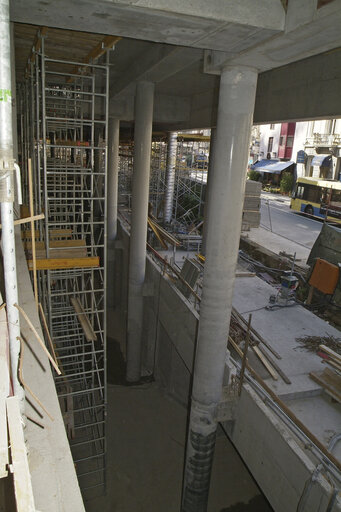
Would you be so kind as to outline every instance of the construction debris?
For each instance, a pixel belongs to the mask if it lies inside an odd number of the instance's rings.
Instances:
[[[332,350],[338,354],[341,354],[341,339],[335,337],[331,335],[321,336],[313,336],[307,335],[307,336],[296,338],[297,343],[301,346],[294,350],[297,350],[298,348],[302,348],[308,351],[313,352],[318,352],[320,349],[320,345],[322,344]]]
[[[326,368],[321,372],[312,372],[309,374],[312,379],[320,385],[321,385],[328,395],[329,395],[335,400],[341,404],[341,376],[335,372],[327,368]]]

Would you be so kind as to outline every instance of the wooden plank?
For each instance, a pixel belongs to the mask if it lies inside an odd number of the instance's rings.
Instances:
[[[40,302],[39,303],[39,310],[43,323],[44,328],[49,342],[51,352],[52,352],[54,360],[58,365],[58,363],[54,347],[54,344],[51,337],[49,330],[44,312],[44,311]]]
[[[67,248],[84,247],[86,246],[86,241],[83,239],[70,239],[68,240],[51,240],[49,246],[51,248],[58,248],[63,247]]]
[[[250,330],[263,345],[268,348],[269,351],[278,359],[282,359],[282,358],[272,346],[268,344],[261,335],[251,326]],[[247,322],[241,314],[233,307],[232,308],[232,314],[234,314],[240,321],[246,325],[247,325]]]
[[[37,239],[35,243],[36,249],[37,250],[45,249],[45,242],[43,241],[37,241]],[[32,242],[30,241],[24,241],[23,243],[25,252],[26,251],[28,251],[32,250]]]
[[[21,233],[21,235],[22,239],[29,240],[31,240],[31,231],[29,230],[23,230]],[[36,239],[40,239],[40,231],[36,229],[34,233]]]
[[[34,501],[32,485],[26,448],[19,405],[19,401],[17,397],[8,397],[6,401],[8,428],[9,434],[14,483],[15,496],[16,500],[17,512],[36,512]]]
[[[269,362],[257,346],[253,346],[252,348],[253,350],[260,360],[271,376],[274,380],[278,380],[278,376],[277,372],[273,369]]]
[[[263,388],[266,392],[272,399],[291,419],[305,434],[333,464],[341,472],[341,463],[326,447],[306,426],[291,410],[278,396],[252,368],[247,361],[246,367],[249,371],[251,375]],[[242,353],[238,346],[230,336],[228,336],[228,341],[242,357]]]
[[[73,233],[73,230],[69,228],[65,229],[51,229],[49,232],[49,239],[51,240],[55,238],[71,238]]]
[[[51,248],[75,248],[84,247],[87,245],[86,244],[85,240],[81,239],[75,239],[77,240],[70,239],[66,239],[68,240],[51,240],[49,246]],[[36,249],[45,249],[45,242],[43,241],[36,241]],[[32,248],[32,242],[30,241],[26,241],[25,243],[24,241],[24,246],[25,250],[31,250]]]
[[[160,236],[171,244],[175,246],[180,246],[181,242],[163,228],[149,216],[148,218],[148,222],[149,224],[152,228],[154,231],[153,226],[157,230]]]
[[[284,381],[285,383],[289,385],[291,384],[291,380],[289,378],[285,373],[280,367],[268,353],[266,353],[264,348],[260,345],[258,347],[259,349],[265,356]]]
[[[19,219],[13,221],[15,226],[24,224],[29,223],[32,221],[41,220],[45,218],[45,215],[42,213],[36,215]],[[22,233],[27,233],[30,237],[31,235],[31,231],[29,230],[27,230]],[[2,228],[2,224],[0,224],[0,228]],[[38,233],[40,232],[38,231],[37,231]]]
[[[149,218],[148,219],[148,225],[150,226],[161,245],[164,249],[166,249],[168,248],[166,244],[160,235],[157,229]]]
[[[3,307],[0,311],[0,478],[6,477],[8,473],[7,467],[8,463],[8,441],[6,415],[6,399],[8,396],[10,391],[9,380],[9,368],[8,345],[8,332],[6,311]],[[2,298],[0,293],[0,300],[2,303]]]
[[[108,50],[114,47],[115,44],[121,40],[121,37],[115,36],[105,36],[102,41],[99,42],[87,55],[84,60],[84,64],[87,64],[97,59],[101,56]],[[72,74],[82,74],[83,72],[80,66],[77,66],[73,69]],[[74,77],[70,77],[66,82],[71,83],[74,81]]]
[[[70,301],[75,310],[78,320],[84,332],[84,334],[88,342],[94,341],[98,340],[95,332],[94,331],[89,319],[84,310],[80,302],[77,298],[70,298]]]
[[[39,335],[28,316],[21,306],[17,305],[19,304],[14,303],[13,306],[17,308],[21,314],[25,319],[29,327],[42,348],[46,355],[49,359],[51,363],[58,375],[60,376],[61,372],[58,367],[58,366],[51,355],[47,349],[45,344],[43,340],[41,339]]]
[[[332,370],[328,368],[327,367],[324,371],[325,380],[335,387],[335,388],[341,395],[341,377],[337,373]]]
[[[325,365],[326,364],[330,365],[338,371],[341,372],[341,366],[337,364],[337,363],[330,359],[326,359],[322,361]]]
[[[99,267],[100,265],[99,257],[83,257],[79,258],[55,258],[37,259],[37,270],[56,270],[60,269],[81,268],[86,268]],[[28,266],[29,270],[32,270],[32,260],[28,260]]]
[[[334,373],[330,370],[326,369],[322,372],[313,372],[309,373],[310,378],[318,383],[330,396],[340,403],[341,403],[341,387],[340,385],[341,381],[341,377],[335,374],[336,377],[338,377],[338,381],[336,381],[329,375],[324,372],[329,372]]]
[[[319,349],[328,354],[337,364],[341,365],[341,356],[337,353],[325,345],[321,344],[320,346],[319,344]]]

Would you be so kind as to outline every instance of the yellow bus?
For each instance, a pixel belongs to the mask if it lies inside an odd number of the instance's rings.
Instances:
[[[324,180],[310,177],[302,177],[297,179],[295,190],[292,196],[290,207],[293,210],[333,222],[341,223],[341,182]]]

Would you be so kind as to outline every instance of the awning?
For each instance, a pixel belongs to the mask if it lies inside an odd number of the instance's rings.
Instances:
[[[271,160],[263,160],[254,165],[258,168],[253,169],[259,172],[266,173],[280,174],[282,171],[295,164],[295,162],[291,161],[276,161],[273,163],[269,163],[266,165],[260,163],[263,162],[271,162]],[[258,163],[262,165],[258,166],[257,165]]]
[[[253,169],[257,170],[257,168],[264,166],[266,166],[270,164],[273,164],[279,162],[279,160],[277,159],[263,159],[259,161],[252,165],[251,164],[251,169]]]
[[[330,167],[331,165],[332,158],[331,155],[322,154],[320,155],[315,155],[311,163],[312,166],[317,166],[321,167],[322,166],[326,167]]]

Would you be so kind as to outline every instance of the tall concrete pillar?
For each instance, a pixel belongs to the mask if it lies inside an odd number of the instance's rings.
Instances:
[[[206,512],[217,425],[217,407],[221,398],[224,371],[227,352],[227,341],[232,303],[232,299],[241,228],[243,197],[246,175],[250,135],[256,89],[257,73],[254,69],[242,67],[225,67],[221,73],[217,127],[217,137],[214,154],[214,172],[210,186],[208,223],[205,265],[198,337],[194,370],[192,394],[182,501],[182,512]]]
[[[120,123],[118,118],[110,118],[108,128],[108,165],[107,188],[107,301],[108,307],[114,307],[114,260],[115,258],[114,243],[117,233],[117,217],[118,195],[118,178],[119,156],[119,131]]]
[[[204,223],[203,228],[202,241],[201,254],[205,256],[206,254],[206,249],[208,218],[209,213],[208,209],[210,190],[210,184],[213,179],[214,165],[213,166],[214,156],[214,148],[216,139],[216,135],[217,131],[215,127],[211,129],[210,147],[209,152],[209,163],[207,175],[207,179],[205,196],[204,213]]]
[[[127,346],[127,373],[126,377],[128,382],[136,382],[140,380],[143,312],[143,287],[145,276],[147,228],[151,147],[154,89],[154,84],[149,82],[139,82],[136,87],[135,108],[134,156],[132,195],[132,207],[129,264],[128,305]]]
[[[172,217],[173,201],[174,196],[175,176],[176,159],[177,149],[177,132],[170,132],[168,135],[167,162],[166,173],[166,185],[164,201],[164,223],[170,223]]]

